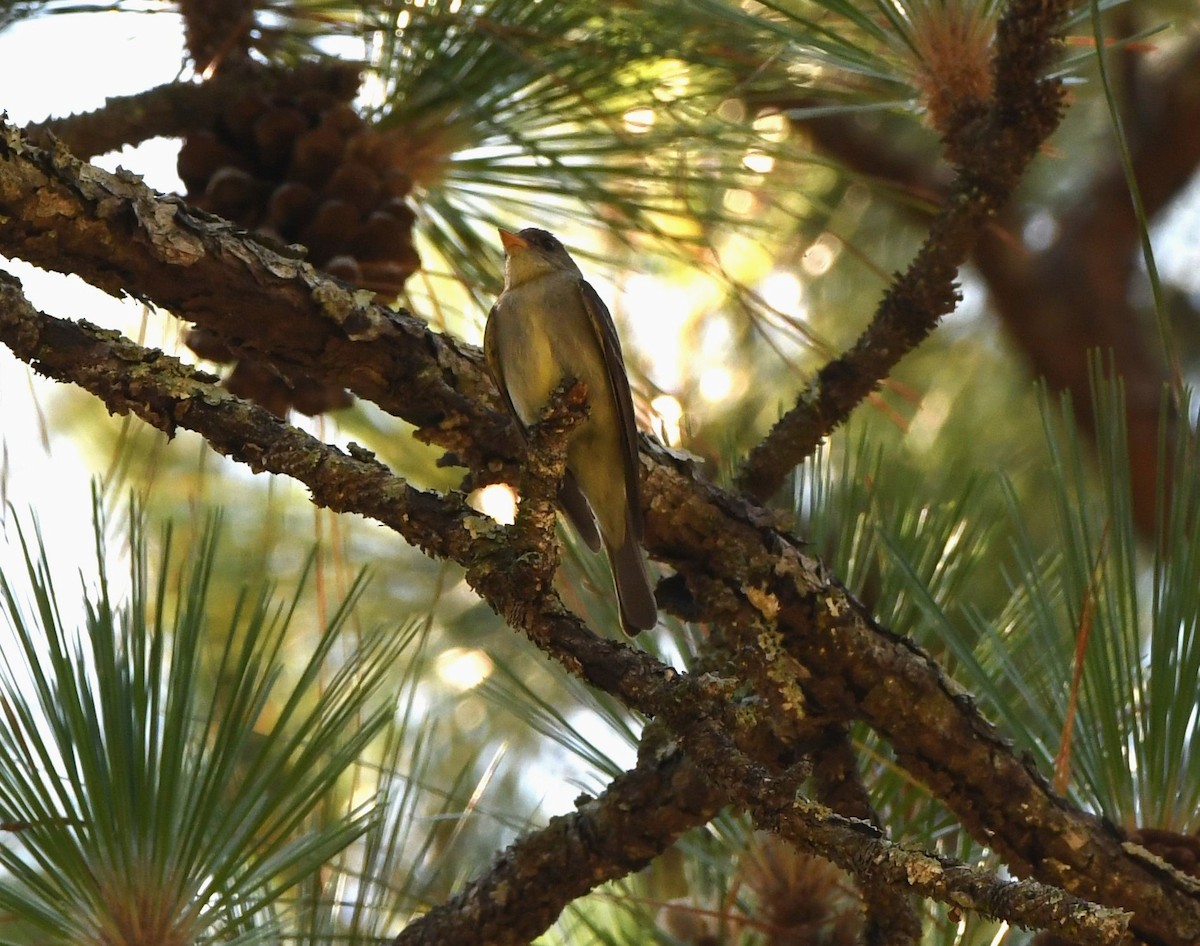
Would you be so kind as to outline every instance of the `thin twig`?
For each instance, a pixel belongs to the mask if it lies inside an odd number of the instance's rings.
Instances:
[[[846,352],[826,364],[764,439],[751,450],[737,476],[738,488],[762,502],[778,491],[787,473],[814,451],[824,437],[847,419],[854,408],[887,376],[903,356],[920,344],[959,300],[955,276],[992,217],[1006,201],[1041,144],[1057,125],[1061,106],[1060,81],[1046,77],[1069,5],[1063,0],[1014,0],[998,24],[994,58],[995,97],[983,114],[945,131],[944,148],[961,162],[947,201],[931,223],[928,237],[905,272],[897,275],[867,328]]]

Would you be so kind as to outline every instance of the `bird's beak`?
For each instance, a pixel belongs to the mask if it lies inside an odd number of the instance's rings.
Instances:
[[[506,252],[511,252],[520,249],[528,249],[529,245],[527,241],[517,234],[503,228],[499,228],[499,235]]]

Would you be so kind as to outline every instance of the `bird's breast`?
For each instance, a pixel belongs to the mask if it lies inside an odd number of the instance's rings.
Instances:
[[[566,377],[574,377],[587,385],[594,420],[599,401],[606,401],[608,381],[602,354],[575,279],[549,276],[523,283],[505,292],[494,314],[497,351],[509,396],[522,422],[528,424],[535,422],[555,389]]]
[[[597,518],[605,542],[616,548],[624,541],[627,518],[625,458],[621,418],[597,330],[584,303],[578,277],[565,273],[532,279],[505,290],[494,308],[489,325],[508,395],[522,423],[531,424],[538,420],[553,391],[568,377],[587,384],[590,416],[573,433],[568,447],[567,466]]]

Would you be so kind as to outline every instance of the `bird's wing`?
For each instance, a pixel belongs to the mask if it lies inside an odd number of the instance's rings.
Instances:
[[[601,542],[598,527],[590,506],[579,487],[573,474],[568,470],[564,474],[558,497],[564,512],[588,548],[594,552],[600,550]],[[503,366],[497,350],[496,328],[497,320],[494,305],[485,324],[484,347],[485,361],[510,414],[516,422],[517,428],[524,437],[525,428],[509,395],[503,371]]]
[[[503,371],[503,367],[497,348],[497,331],[498,315],[495,304],[490,311],[485,325],[484,340],[484,352],[486,364],[511,416],[516,420],[518,428],[524,433],[524,427],[509,394]]]
[[[621,428],[627,499],[635,537],[640,542],[643,536],[643,528],[638,470],[637,428],[634,416],[631,393],[626,373],[619,339],[609,311],[595,290],[586,280],[579,279],[581,294],[594,334],[601,346],[611,393],[615,399]]]

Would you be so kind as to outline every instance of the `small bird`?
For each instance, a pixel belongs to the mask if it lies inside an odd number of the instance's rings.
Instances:
[[[487,364],[510,409],[523,429],[537,420],[554,391],[568,377],[586,384],[590,414],[571,434],[559,505],[592,552],[604,547],[612,567],[623,628],[630,635],[655,626],[658,612],[639,543],[643,535],[634,413],[619,340],[608,310],[559,240],[544,229],[526,228],[517,233],[499,229],[506,255],[504,289],[489,313],[483,342]]]

